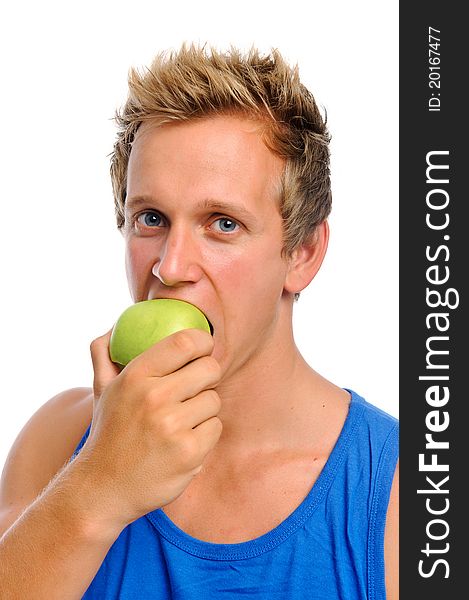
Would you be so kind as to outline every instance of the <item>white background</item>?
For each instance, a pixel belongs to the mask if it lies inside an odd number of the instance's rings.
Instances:
[[[65,388],[92,385],[89,341],[108,330],[131,300],[124,273],[123,242],[115,227],[108,161],[114,139],[113,111],[125,100],[128,67],[146,65],[157,51],[178,47],[183,41],[208,42],[222,49],[231,44],[247,49],[252,43],[264,51],[276,46],[290,63],[299,63],[301,77],[327,111],[332,141],[333,208],[329,251],[320,273],[295,306],[294,326],[298,345],[311,366],[338,385],[354,389],[377,406],[398,416],[398,80],[398,2],[382,1],[281,2],[244,0],[229,4],[214,0],[167,2],[131,0],[66,2],[32,0],[9,5],[0,18],[2,142],[0,146],[1,184],[1,344],[0,469],[19,430],[40,405]]]

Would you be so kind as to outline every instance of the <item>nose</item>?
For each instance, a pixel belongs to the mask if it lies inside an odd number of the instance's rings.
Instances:
[[[200,251],[194,238],[193,233],[182,227],[170,229],[163,244],[160,248],[160,253],[152,269],[152,273],[166,286],[177,287],[190,283],[195,283],[200,280],[202,274],[202,270],[200,262]]]

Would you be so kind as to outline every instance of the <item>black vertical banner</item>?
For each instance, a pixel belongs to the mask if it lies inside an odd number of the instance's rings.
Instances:
[[[467,75],[467,22],[462,13],[464,3],[430,1],[420,4],[400,3],[400,316],[400,331],[401,509],[400,586],[401,598],[450,599],[467,597],[469,570],[465,565],[466,546],[465,534],[469,511],[468,494],[463,482],[469,477],[469,436],[466,413],[469,392],[468,343],[467,280],[469,276],[469,232],[467,212],[468,194],[465,178],[469,176],[468,128]]]

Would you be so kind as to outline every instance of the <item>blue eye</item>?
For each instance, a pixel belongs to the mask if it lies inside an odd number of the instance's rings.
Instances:
[[[218,223],[218,227],[221,232],[226,233],[231,233],[235,231],[239,226],[236,222],[228,218],[224,217],[216,220],[215,223]]]
[[[163,224],[162,216],[155,212],[147,211],[140,214],[137,218],[137,222],[142,225],[149,227],[157,227]]]

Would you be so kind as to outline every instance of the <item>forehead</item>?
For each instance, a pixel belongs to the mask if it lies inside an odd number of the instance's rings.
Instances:
[[[127,189],[128,195],[166,194],[166,192],[179,190],[183,194],[201,194],[230,196],[277,197],[285,162],[273,153],[264,143],[262,133],[263,124],[243,117],[225,115],[162,125],[152,121],[146,122],[140,127],[133,143],[128,166]]]

